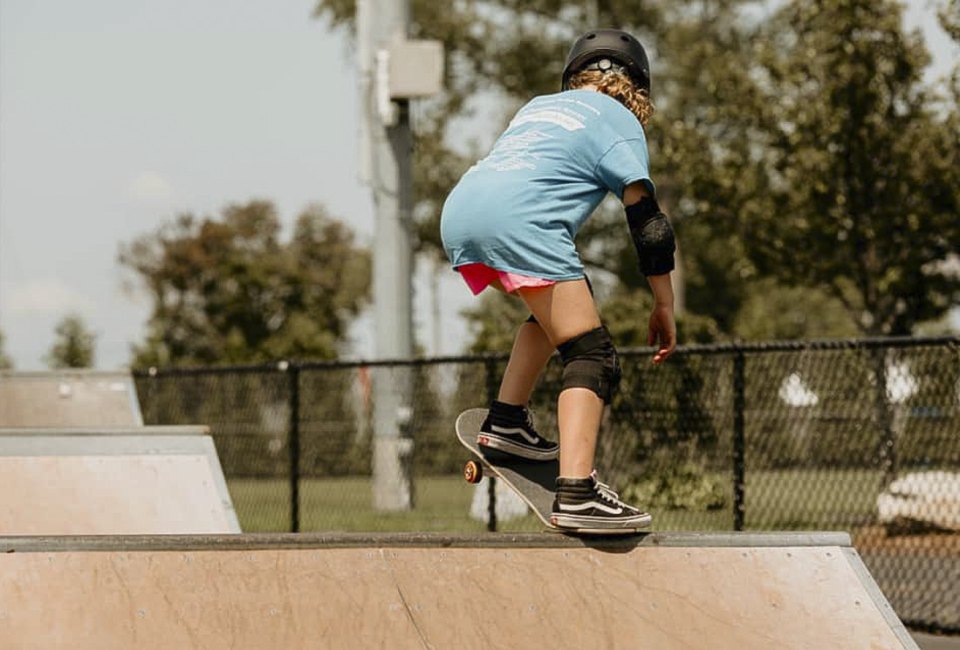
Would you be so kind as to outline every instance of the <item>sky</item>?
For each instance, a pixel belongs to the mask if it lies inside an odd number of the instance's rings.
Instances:
[[[54,339],[54,326],[68,313],[78,313],[97,336],[97,367],[112,369],[129,363],[131,343],[143,338],[150,305],[145,296],[124,289],[134,279],[117,264],[118,248],[182,212],[216,216],[226,204],[264,197],[275,202],[287,227],[308,204],[321,202],[356,231],[362,243],[372,241],[374,215],[369,190],[358,181],[358,100],[354,63],[347,38],[311,16],[312,0],[286,2],[203,0],[92,0],[88,2],[5,0],[0,5],[0,328],[6,337],[5,349],[18,369],[41,369]],[[443,327],[454,335],[435,336],[431,329],[429,272],[422,268],[416,281],[419,333],[429,353],[455,354],[467,331],[455,312],[445,314]],[[368,316],[356,326],[350,357],[371,357],[372,322]],[[447,273],[440,296],[449,291],[464,299],[462,288]]]
[[[120,247],[183,212],[216,216],[225,205],[262,197],[273,201],[288,228],[304,206],[320,202],[355,230],[361,243],[371,243],[375,221],[370,191],[359,182],[359,101],[351,46],[345,36],[312,17],[313,0],[245,0],[88,0],[82,3],[63,0],[1,0],[0,5],[0,327],[6,338],[4,347],[18,370],[43,369],[57,323],[69,313],[78,313],[97,336],[96,366],[108,370],[128,364],[131,344],[142,339],[151,305],[143,292],[125,290],[125,275],[116,258]],[[432,294],[431,269],[420,267],[414,280],[417,341],[429,355],[460,353],[469,336],[459,311],[473,303],[470,294],[450,269],[441,269],[437,295]],[[923,28],[937,64],[931,74],[944,74],[957,52],[935,22],[932,6],[927,0],[908,2],[907,26]],[[368,315],[354,326],[349,358],[373,358],[372,323]],[[433,316],[433,300],[444,306],[438,323]]]

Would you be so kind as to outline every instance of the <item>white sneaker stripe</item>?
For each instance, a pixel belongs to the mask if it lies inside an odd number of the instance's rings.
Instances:
[[[559,506],[562,511],[572,512],[576,512],[593,508],[606,512],[613,515],[618,515],[623,513],[623,507],[612,508],[603,504],[595,502],[586,502],[586,503],[574,505],[560,503]]]
[[[522,435],[524,439],[531,444],[537,444],[539,438],[535,436],[531,436],[525,429],[519,427],[515,428],[501,427],[497,425],[491,425],[491,430],[494,432],[508,434],[518,434]]]

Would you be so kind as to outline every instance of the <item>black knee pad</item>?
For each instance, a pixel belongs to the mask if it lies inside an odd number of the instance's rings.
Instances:
[[[605,327],[599,327],[560,344],[558,350],[564,365],[562,389],[577,387],[586,388],[596,393],[605,403],[609,404],[621,378],[621,372],[617,354],[609,333]]]

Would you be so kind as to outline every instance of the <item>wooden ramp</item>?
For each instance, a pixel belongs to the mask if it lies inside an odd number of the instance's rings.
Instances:
[[[22,535],[240,533],[240,529],[213,442],[206,427],[99,427],[63,429],[22,429],[0,428],[0,535]]]
[[[587,542],[555,534],[459,536],[417,535],[266,535],[130,537],[0,537],[0,624],[5,648],[137,649],[316,648],[513,648],[792,649],[887,649],[916,647],[867,572],[845,534],[654,534],[641,538]]]
[[[143,420],[133,378],[129,372],[121,372],[78,370],[63,370],[47,372],[0,371],[0,426],[11,427],[117,426],[143,426]]]

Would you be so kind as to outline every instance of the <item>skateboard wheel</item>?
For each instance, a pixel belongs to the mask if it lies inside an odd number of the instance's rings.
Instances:
[[[471,460],[465,463],[463,471],[464,477],[466,481],[472,484],[476,484],[480,482],[483,474],[481,465],[477,461]]]

